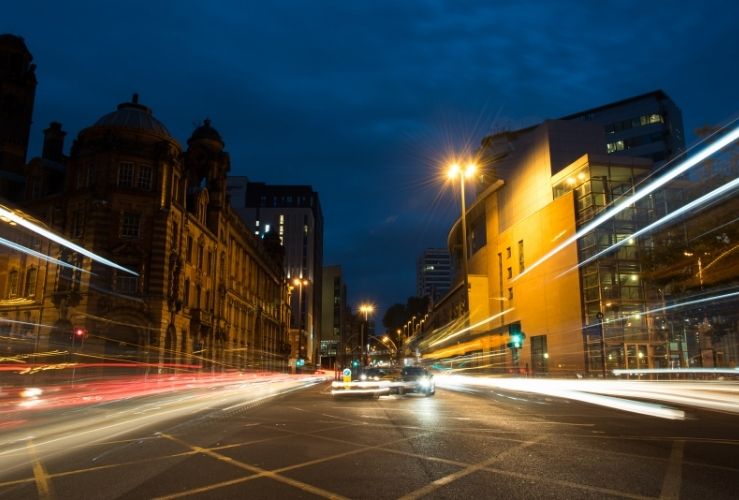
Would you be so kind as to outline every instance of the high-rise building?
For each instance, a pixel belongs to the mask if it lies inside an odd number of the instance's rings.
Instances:
[[[440,298],[444,296],[451,287],[452,279],[452,272],[451,257],[448,249],[444,248],[425,249],[417,259],[416,268],[416,295],[419,297],[430,297],[433,303],[437,302]]]
[[[284,248],[284,269],[289,282],[298,279],[300,283],[293,288],[291,302],[292,314],[293,360],[302,359],[308,364],[317,364],[319,355],[320,339],[322,270],[323,264],[323,215],[318,194],[308,185],[270,185],[259,182],[251,182],[245,177],[232,176],[228,180],[228,188],[236,211],[253,234],[261,238],[271,235]]]
[[[347,289],[342,274],[341,266],[324,266],[323,271],[321,329],[320,341],[321,345],[321,363],[324,368],[333,368],[337,360],[337,356],[341,347],[341,342],[347,328],[346,318],[348,309],[347,300]]]
[[[0,39],[0,196],[11,201],[20,201],[24,195],[25,183],[23,172],[26,161],[35,95],[35,91],[37,83],[33,58],[22,38],[11,34],[1,34]]]

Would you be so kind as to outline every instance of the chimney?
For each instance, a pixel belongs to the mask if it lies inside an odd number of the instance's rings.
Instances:
[[[67,133],[62,130],[62,124],[58,122],[51,122],[48,128],[44,130],[44,139],[42,153],[42,158],[54,161],[60,163],[63,161],[63,155],[64,139]]]

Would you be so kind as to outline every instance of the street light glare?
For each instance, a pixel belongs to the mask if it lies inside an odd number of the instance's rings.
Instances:
[[[477,165],[475,163],[472,163],[468,164],[464,173],[465,178],[469,178],[473,176],[475,173],[477,169]]]
[[[453,163],[449,168],[448,172],[448,176],[451,180],[452,179],[456,178],[459,173],[460,173],[461,169],[458,163]]]

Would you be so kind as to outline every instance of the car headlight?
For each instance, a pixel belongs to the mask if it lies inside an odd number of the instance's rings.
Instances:
[[[360,380],[364,381],[367,380],[367,375],[365,374],[361,374],[360,376]]]
[[[418,381],[419,385],[424,388],[426,388],[430,386],[430,382],[429,378],[425,377],[418,379]]]

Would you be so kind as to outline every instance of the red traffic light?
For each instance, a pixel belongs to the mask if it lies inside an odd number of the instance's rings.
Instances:
[[[75,328],[74,329],[74,335],[78,337],[82,337],[86,335],[87,332],[85,328],[81,327],[77,327]]]

